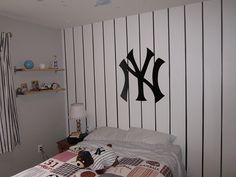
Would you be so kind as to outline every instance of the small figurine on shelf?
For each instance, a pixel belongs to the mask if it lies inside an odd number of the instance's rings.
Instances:
[[[60,88],[60,85],[57,83],[52,83],[51,85],[51,89],[55,90]]]
[[[57,56],[55,54],[53,61],[52,62],[52,66],[51,67],[55,69],[58,69],[58,63]]]
[[[55,90],[60,88],[60,85],[57,83],[42,83],[40,86],[40,90]]]
[[[40,90],[50,90],[51,88],[51,84],[46,83],[42,83],[40,87]]]

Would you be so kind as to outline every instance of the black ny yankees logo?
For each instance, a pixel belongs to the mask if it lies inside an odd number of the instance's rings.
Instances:
[[[146,101],[146,99],[144,95],[144,91],[143,89],[144,83],[151,89],[155,98],[155,102],[157,102],[165,96],[161,93],[158,82],[158,73],[161,66],[165,61],[159,58],[155,61],[152,73],[152,78],[153,84],[151,84],[148,80],[144,78],[150,61],[154,54],[151,50],[147,48],[147,52],[145,61],[143,67],[140,71],[135,61],[133,53],[133,49],[128,53],[127,58],[130,61],[134,68],[134,70],[131,69],[125,60],[125,59],[122,60],[119,66],[121,67],[124,73],[125,79],[124,86],[122,91],[121,96],[125,101],[127,101],[127,97],[129,86],[129,76],[128,72],[129,72],[138,79],[138,96],[136,100],[141,101]]]

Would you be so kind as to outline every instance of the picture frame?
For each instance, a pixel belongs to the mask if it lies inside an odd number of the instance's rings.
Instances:
[[[30,90],[35,91],[39,91],[39,84],[38,80],[33,80],[32,82],[31,80],[31,85],[32,89]]]
[[[27,92],[28,91],[28,87],[27,83],[21,83],[21,86],[20,87],[23,93]]]

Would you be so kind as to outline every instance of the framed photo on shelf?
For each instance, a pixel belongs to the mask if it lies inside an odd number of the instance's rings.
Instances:
[[[32,82],[31,80],[31,85],[32,89],[30,90],[35,91],[39,91],[39,84],[38,80],[33,80]]]
[[[28,88],[27,83],[21,83],[21,87],[19,88],[21,88],[23,93],[27,92],[28,90]]]

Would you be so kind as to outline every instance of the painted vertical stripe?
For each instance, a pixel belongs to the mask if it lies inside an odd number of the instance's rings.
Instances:
[[[204,116],[205,100],[204,102],[205,98],[205,83],[204,79],[205,75],[204,70],[204,12],[203,1],[201,4],[201,10],[202,26],[202,160],[201,158],[202,162],[202,177],[204,177],[204,135],[205,123],[204,125],[205,121],[204,118],[205,114]]]
[[[66,95],[67,100],[67,104],[66,102],[67,108],[67,114],[69,118],[69,102],[68,98],[69,100],[68,91],[69,91],[68,88],[68,81],[67,66],[67,57],[66,52],[67,54],[66,49],[66,41],[65,30],[63,30],[64,38],[64,51],[65,57],[64,55],[65,60],[65,64],[66,72],[65,70],[66,80],[66,93],[67,97]],[[70,123],[68,118],[67,117],[68,130],[68,134],[70,134]]]
[[[155,64],[156,58],[157,54],[156,56],[155,43],[155,21],[154,10],[152,13],[152,18],[153,30],[152,28],[153,32],[153,49],[154,57],[153,61]],[[155,131],[157,131],[157,122],[156,107],[156,103],[154,103],[154,115],[155,127]]]
[[[184,56],[185,54],[184,60],[185,58],[185,70],[184,68],[185,74],[185,86],[184,84],[185,88],[185,169],[187,172],[188,166],[188,130],[187,132],[188,128],[188,96],[187,98],[188,93],[187,84],[188,86],[187,79],[188,81],[187,71],[188,67],[187,69],[187,44],[186,27],[186,6],[184,6],[184,49],[185,53]]]
[[[220,177],[223,177],[223,169],[222,171],[223,163],[222,165],[223,159],[223,155],[222,157],[223,153],[223,95],[224,97],[223,93],[224,93],[223,87],[224,81],[223,83],[224,74],[223,76],[224,71],[223,58],[224,54],[223,47],[223,38],[224,40],[223,31],[223,0],[221,0],[221,13],[220,11],[221,15],[221,79],[220,77],[221,81],[221,111],[220,118],[221,116],[220,124],[221,122],[220,133],[220,140],[221,138],[220,147]]]
[[[129,45],[128,34],[128,27],[127,20],[127,16],[125,17],[126,31],[126,53],[127,55],[129,51],[128,50],[129,48],[128,43]],[[129,129],[131,127],[131,123],[130,112],[130,81],[128,81],[128,88],[129,86],[128,95],[128,105],[129,119]],[[126,60],[128,65],[129,65],[129,62],[127,58]]]
[[[103,57],[104,69],[104,85],[105,99],[105,106],[106,120],[106,126],[108,126],[108,122],[107,111],[107,98],[106,91],[107,90],[106,86],[107,88],[106,83],[106,71],[105,66],[106,68],[106,63],[105,48],[105,41],[104,37],[105,39],[104,28],[104,20],[102,23],[102,27],[103,41],[103,53],[104,59]]]
[[[140,14],[138,14],[138,31],[139,45],[139,69],[143,68],[142,67],[141,60],[142,55],[141,54],[141,36],[140,21]],[[140,105],[141,115],[141,128],[143,128],[143,112],[142,101],[140,101]]]
[[[85,103],[85,108],[87,111],[87,100],[86,93],[87,95],[86,90],[86,79],[85,72],[86,74],[85,61],[85,57],[84,42],[84,28],[82,25],[82,45],[83,49],[82,47],[83,53],[83,61],[84,75],[84,89]]]
[[[78,95],[77,94],[77,79],[76,75],[77,77],[76,70],[76,60],[75,62],[76,58],[75,55],[76,51],[75,44],[75,34],[74,27],[72,28],[72,32],[73,46],[73,50],[74,64],[74,79],[75,85],[74,83],[75,87],[75,103],[79,102],[77,100]]]
[[[168,23],[167,21],[168,31],[168,61],[169,59],[168,66],[168,70],[169,74],[168,72],[169,80],[168,78],[169,84],[169,101],[168,99],[169,103],[169,134],[171,134],[171,67],[170,62],[171,64],[171,59],[170,52],[171,48],[170,39],[171,41],[170,36],[170,26],[169,11],[169,7],[167,10],[167,19]]]
[[[96,101],[97,103],[96,98],[96,78],[95,71],[96,73],[95,67],[95,63],[94,48],[94,26],[93,24],[91,25],[92,29],[92,48],[93,62],[93,72],[94,70],[93,75],[94,89],[94,98],[95,102],[94,100],[95,115],[95,126],[96,128],[98,124],[97,123],[97,108]]]
[[[117,120],[117,124],[116,122],[118,129],[119,127],[119,113],[118,109],[119,111],[118,104],[118,97],[117,82],[117,60],[116,56],[117,56],[116,50],[117,52],[116,41],[116,30],[115,19],[113,19],[113,23],[114,35],[114,51],[115,67],[115,81],[116,87],[115,85],[116,93],[115,91],[116,95],[116,104]]]

